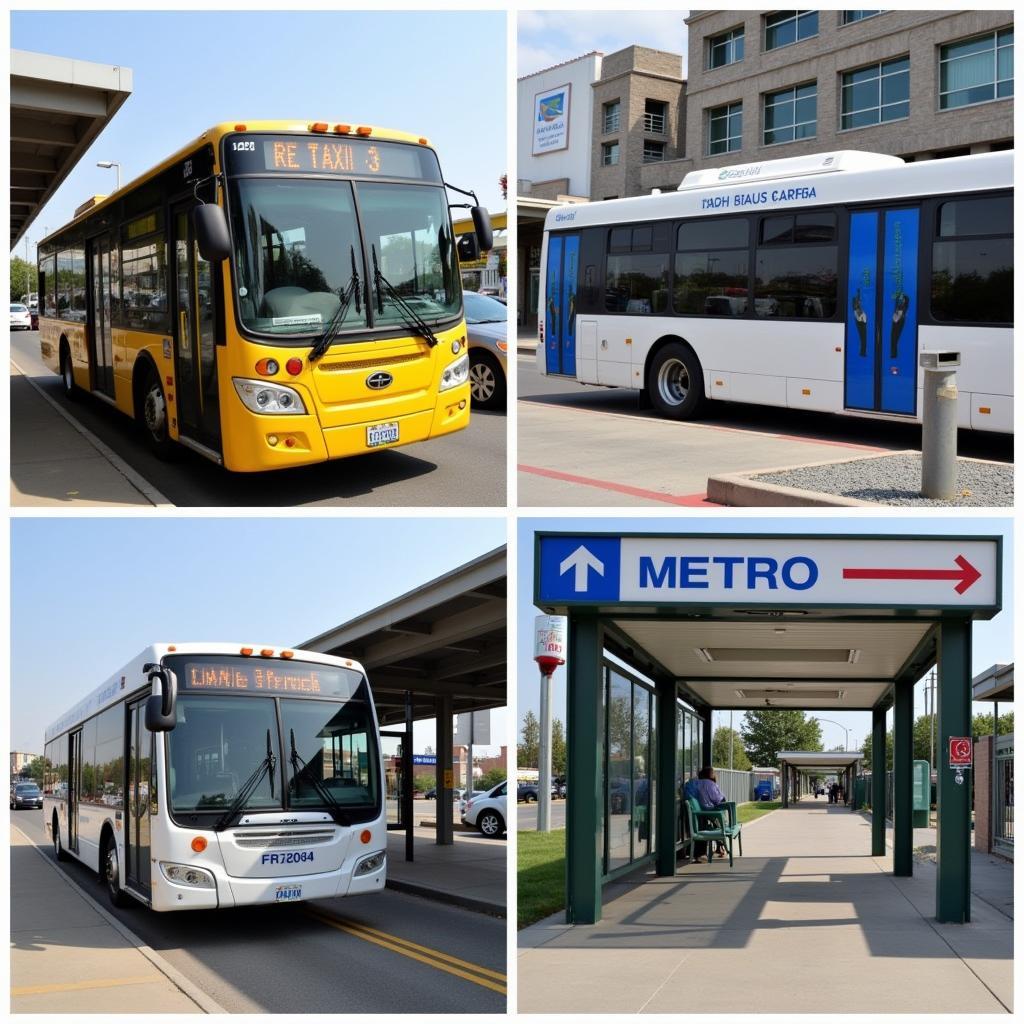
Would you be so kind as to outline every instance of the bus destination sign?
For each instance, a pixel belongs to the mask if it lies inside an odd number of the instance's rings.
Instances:
[[[341,667],[275,660],[255,661],[249,658],[219,658],[200,661],[187,660],[182,664],[169,661],[176,673],[182,689],[188,691],[228,691],[261,694],[300,695],[330,697],[350,697],[362,679],[359,673]]]
[[[288,136],[266,135],[244,136],[229,136],[224,142],[230,174],[256,173],[329,174],[369,178],[396,178],[416,180],[441,181],[435,153],[426,147],[402,143],[384,142],[366,138],[293,135]]]

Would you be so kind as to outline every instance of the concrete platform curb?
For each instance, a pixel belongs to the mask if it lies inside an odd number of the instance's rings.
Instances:
[[[172,508],[176,507],[173,503],[102,441],[81,424],[48,395],[20,365],[10,356],[11,363],[22,377],[43,400],[107,460],[152,506],[159,508]]]
[[[707,497],[709,501],[731,506],[750,507],[892,507],[881,503],[846,497],[754,480],[753,477],[821,466],[828,466],[896,456],[920,455],[911,449],[824,460],[780,467],[761,468],[748,473],[724,474],[708,478]]]
[[[25,838],[28,844],[73,892],[84,901],[177,988],[206,1014],[226,1014],[228,1011],[200,989],[176,968],[163,958],[83,890],[74,884],[43,852],[29,836],[16,826],[11,826]]]
[[[456,906],[479,913],[503,919],[507,918],[507,908],[497,904],[456,893],[451,893],[431,887],[409,882],[387,878],[386,887],[396,891],[447,904]]]

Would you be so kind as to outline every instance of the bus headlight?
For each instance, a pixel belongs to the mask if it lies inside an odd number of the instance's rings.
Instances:
[[[361,859],[356,866],[354,872],[355,876],[363,875],[374,872],[381,868],[385,864],[386,854],[384,850]]]
[[[279,384],[272,384],[264,381],[241,378],[232,378],[235,389],[244,405],[251,411],[261,414],[305,414],[306,410],[301,396],[295,389]]]
[[[442,373],[439,391],[443,392],[465,383],[468,381],[469,365],[469,358],[467,353],[446,367]]]
[[[167,880],[177,884],[195,888],[210,889],[215,889],[215,882],[211,873],[203,869],[188,865],[160,862],[161,871]]]

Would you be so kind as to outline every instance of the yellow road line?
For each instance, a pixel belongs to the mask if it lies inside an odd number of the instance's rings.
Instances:
[[[41,985],[16,987],[11,989],[11,996],[37,995],[42,994],[143,984],[150,984],[160,981],[160,977],[136,977],[130,978],[95,979],[77,982],[55,983]]]
[[[307,908],[309,915],[333,928],[486,988],[503,995],[507,995],[506,976],[492,970],[462,961],[441,952],[359,924],[320,913]],[[494,981],[482,975],[489,975],[501,981]],[[465,970],[455,964],[465,965]]]

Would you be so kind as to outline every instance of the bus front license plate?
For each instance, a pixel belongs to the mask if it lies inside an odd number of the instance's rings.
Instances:
[[[371,448],[397,442],[399,437],[399,423],[393,422],[366,427],[367,446]]]
[[[283,885],[276,888],[275,899],[276,902],[300,901],[302,897],[302,891],[301,886],[287,885]]]

